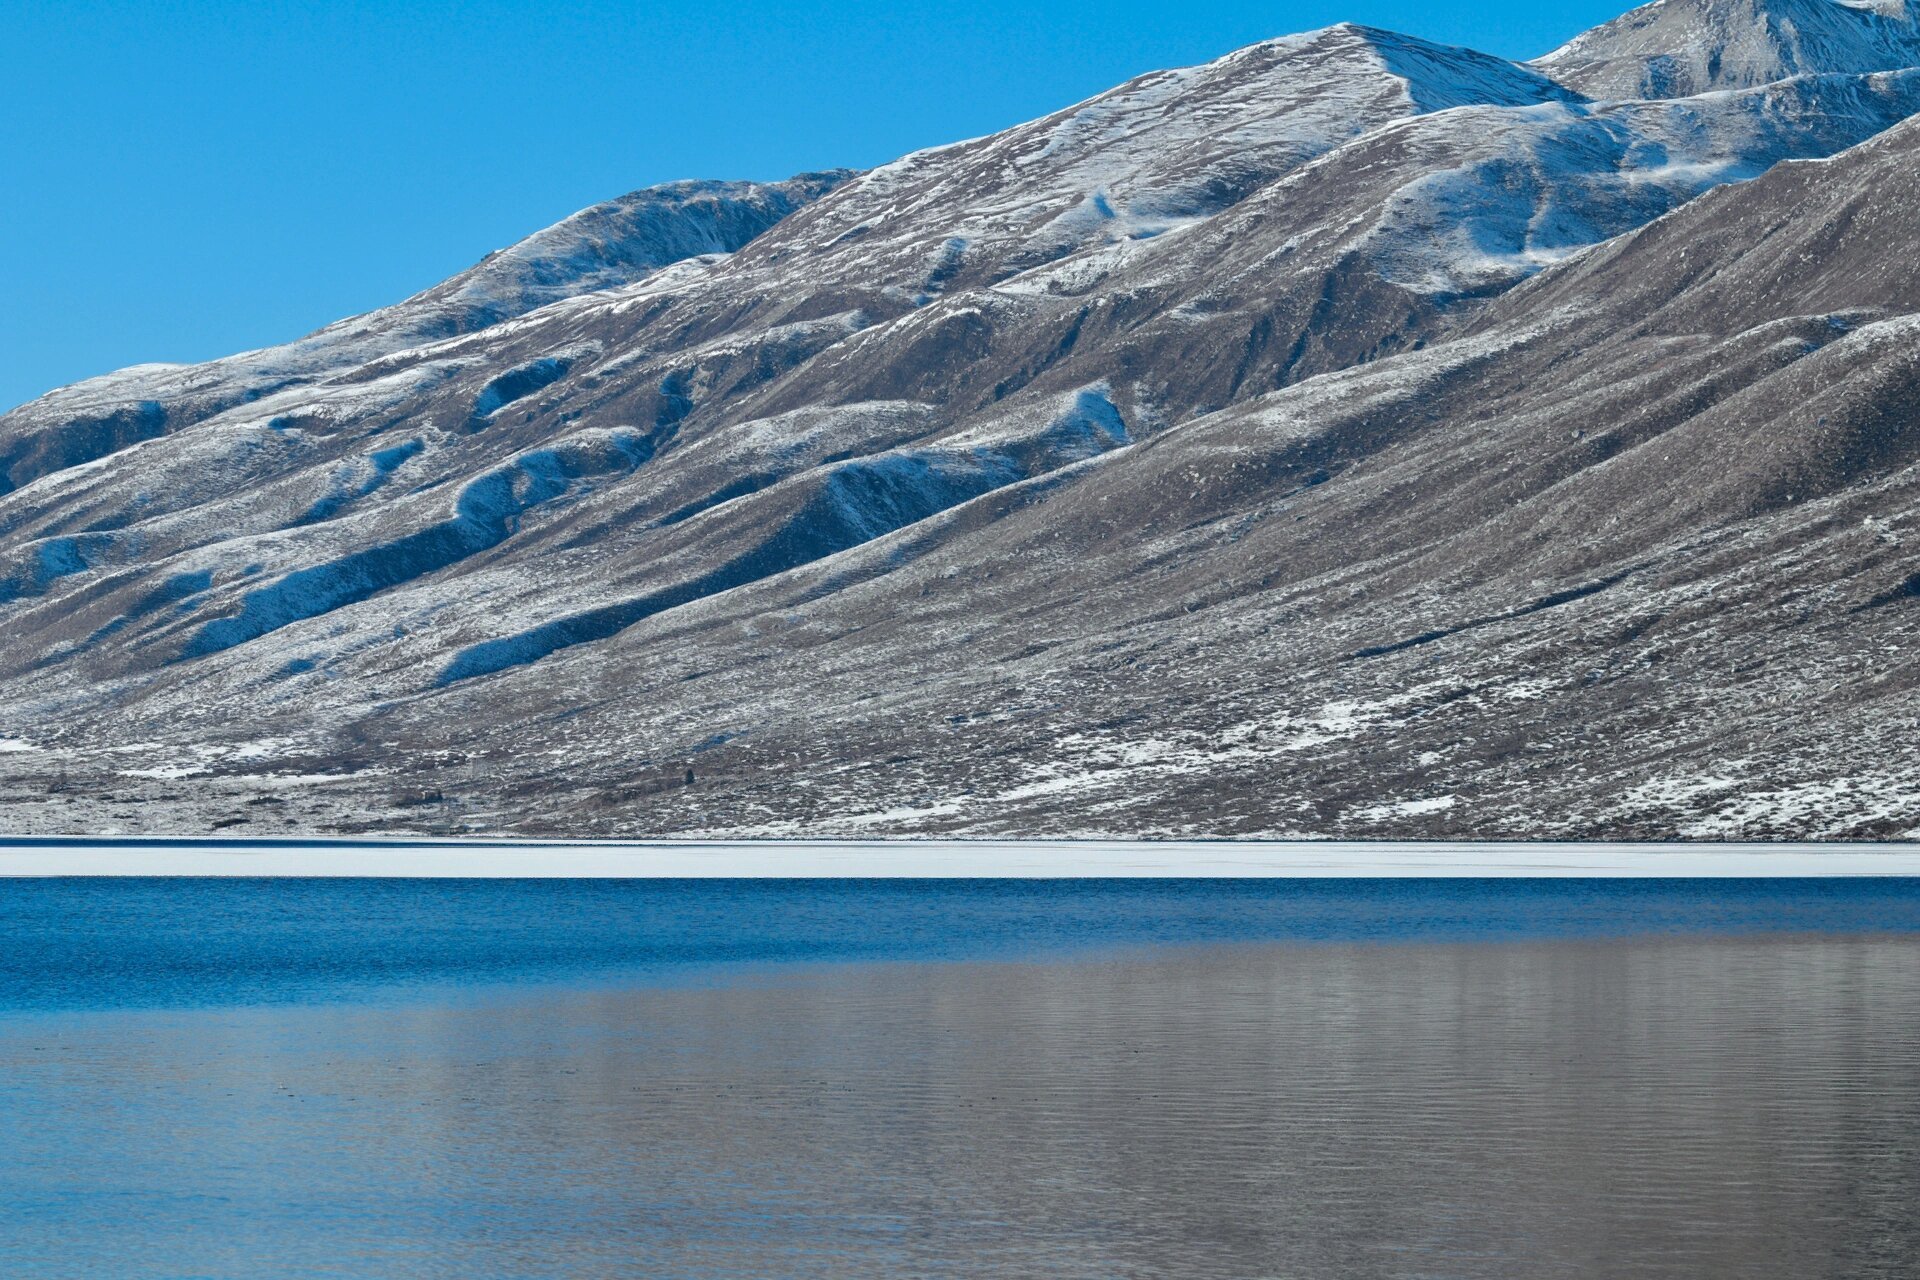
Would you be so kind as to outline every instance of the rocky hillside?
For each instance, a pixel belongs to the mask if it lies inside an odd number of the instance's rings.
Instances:
[[[134,369],[58,391],[0,419],[0,827],[38,831],[512,830],[533,833],[1628,836],[1888,836],[1920,831],[1920,764],[1909,764],[1920,568],[1911,558],[1920,367],[1920,84],[1904,6],[1664,0],[1528,66],[1352,25],[1264,43],[1200,67],[1146,76],[1036,122],[860,173],[653,189],[585,212],[398,306],[209,366]]]

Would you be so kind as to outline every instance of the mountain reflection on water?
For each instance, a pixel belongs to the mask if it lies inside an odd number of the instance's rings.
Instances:
[[[1269,942],[713,972],[701,981],[545,984],[464,1000],[423,988],[407,999],[26,1012],[0,1020],[0,1271],[10,1276],[959,1276],[1911,1276],[1920,1231],[1920,934],[1858,932],[1709,937],[1663,936],[1418,942]]]

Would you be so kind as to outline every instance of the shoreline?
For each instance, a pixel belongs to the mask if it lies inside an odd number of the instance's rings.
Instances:
[[[1473,842],[1002,840],[645,841],[331,838],[258,839],[0,836],[0,877],[94,877],[665,878],[1707,878],[1920,877],[1920,843]]]

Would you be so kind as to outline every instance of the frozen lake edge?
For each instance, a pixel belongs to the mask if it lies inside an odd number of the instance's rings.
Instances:
[[[242,840],[0,836],[0,876],[310,876],[520,878],[1126,878],[1532,877],[1751,877],[1920,876],[1920,843],[1761,843],[1066,841],[548,841],[323,839]]]

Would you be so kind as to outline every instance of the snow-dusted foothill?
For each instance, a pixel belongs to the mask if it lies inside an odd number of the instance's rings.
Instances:
[[[1040,120],[858,173],[654,188],[579,214],[419,296],[288,344],[193,367],[144,366],[54,392],[0,419],[0,829],[504,831],[622,835],[1891,836],[1920,832],[1912,635],[1920,615],[1920,121],[1920,72],[1904,4],[1803,0],[1661,0],[1528,65],[1350,24],[1255,45],[1203,66],[1148,75]]]

